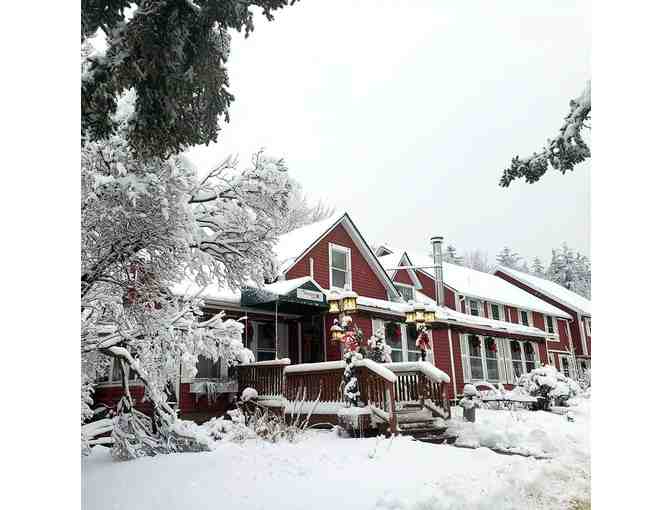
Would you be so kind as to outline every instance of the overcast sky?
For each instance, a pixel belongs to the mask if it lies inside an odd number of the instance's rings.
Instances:
[[[255,32],[247,39],[235,34],[228,68],[235,101],[230,110],[231,123],[224,124],[217,143],[189,150],[188,157],[204,171],[228,154],[238,154],[245,164],[254,150],[264,146],[269,154],[285,157],[291,173],[309,196],[348,211],[369,242],[429,252],[429,237],[440,234],[461,251],[479,248],[488,252],[491,261],[505,244],[529,258],[539,254],[546,263],[552,249],[564,241],[588,255],[590,248],[590,161],[565,177],[553,170],[535,185],[517,182],[505,189],[498,186],[500,175],[515,154],[528,155],[558,131],[571,97],[578,96],[590,74],[590,3],[585,1],[367,1],[318,2],[304,0],[278,13],[272,23],[257,15]]]

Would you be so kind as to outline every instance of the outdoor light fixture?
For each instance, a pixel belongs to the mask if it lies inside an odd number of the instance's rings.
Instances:
[[[342,308],[344,312],[352,312],[356,310],[357,299],[358,295],[352,291],[347,291],[343,294],[342,303]]]
[[[332,341],[340,341],[340,340],[343,336],[344,332],[343,328],[339,325],[339,323],[338,319],[334,319],[334,323],[330,329],[331,337]]]
[[[339,313],[340,311],[339,305],[340,303],[340,297],[338,293],[334,292],[330,292],[327,298],[329,306],[329,313]]]
[[[424,316],[425,322],[430,323],[436,321],[436,312],[434,307],[432,306],[428,306],[425,311]]]
[[[411,324],[415,322],[415,316],[414,307],[410,306],[405,310],[406,318],[405,322],[409,324]]]
[[[357,302],[358,294],[351,290],[346,290],[341,292],[335,291],[330,292],[327,298],[329,305],[329,313],[354,312],[357,308]]]
[[[425,321],[425,309],[424,305],[418,304],[416,304],[414,309],[415,313],[415,321],[418,323],[424,323]]]

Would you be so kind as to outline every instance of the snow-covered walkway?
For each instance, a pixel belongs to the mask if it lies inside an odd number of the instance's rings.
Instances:
[[[429,510],[469,508],[494,509],[570,508],[573,503],[589,500],[590,480],[589,402],[583,400],[572,410],[574,422],[563,416],[540,412],[478,411],[481,424],[469,431],[472,443],[506,446],[537,454],[540,450],[553,455],[549,460],[500,455],[486,448],[467,449],[416,442],[406,437],[390,439],[343,439],[330,432],[312,431],[298,443],[269,444],[258,439],[241,445],[224,440],[214,452],[169,455],[126,462],[114,462],[105,448],[95,447],[91,456],[82,459],[82,503],[85,510],[123,509],[200,510],[230,508],[241,509],[304,509],[319,510],[368,509]]]

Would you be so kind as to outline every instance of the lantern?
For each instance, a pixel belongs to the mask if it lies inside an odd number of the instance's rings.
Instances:
[[[410,306],[406,308],[405,312],[406,318],[405,322],[409,324],[411,324],[415,322],[415,316],[414,307]]]
[[[352,291],[346,291],[343,295],[343,300],[342,298],[343,306],[343,312],[352,312],[356,310],[357,306],[357,299],[358,295]]]
[[[415,306],[415,321],[419,323],[424,323],[425,321],[425,308],[423,305],[417,304]]]
[[[339,307],[340,297],[337,292],[332,292],[328,295],[327,299],[329,306],[329,313],[339,313]]]
[[[330,329],[331,337],[332,341],[340,341],[343,336],[343,330],[338,323],[338,319],[337,321],[335,318],[334,323]]]
[[[436,321],[436,312],[434,307],[433,306],[429,306],[425,311],[424,318],[426,322],[430,323]]]

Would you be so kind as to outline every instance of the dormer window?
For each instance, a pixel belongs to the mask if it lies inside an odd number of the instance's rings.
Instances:
[[[415,301],[415,290],[412,286],[404,284],[394,283],[395,287],[405,301]]]
[[[329,243],[329,250],[330,278],[330,287],[343,289],[347,288],[351,288],[352,284],[351,267],[351,253],[349,248]]]

